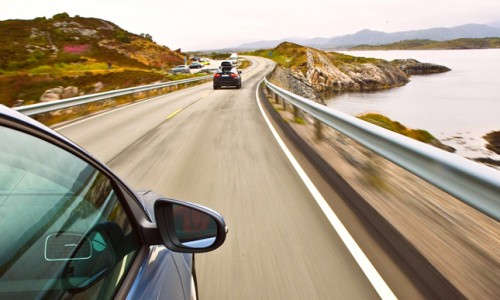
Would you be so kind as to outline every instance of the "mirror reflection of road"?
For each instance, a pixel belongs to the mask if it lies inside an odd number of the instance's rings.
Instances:
[[[379,297],[334,230],[279,147],[264,121],[255,100],[255,87],[272,66],[269,60],[253,58],[254,64],[243,72],[243,86],[241,90],[231,89],[213,90],[210,83],[156,98],[143,103],[131,105],[59,130],[107,163],[135,188],[150,188],[168,197],[197,202],[221,212],[230,228],[226,243],[216,251],[195,257],[201,299],[375,299]]]

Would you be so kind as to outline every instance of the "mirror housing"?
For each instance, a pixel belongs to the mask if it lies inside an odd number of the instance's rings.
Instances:
[[[176,252],[193,253],[201,253],[215,250],[223,244],[227,235],[228,229],[222,216],[215,211],[199,205],[187,202],[162,198],[155,201],[154,206],[154,210],[157,227],[165,246],[169,249]]]

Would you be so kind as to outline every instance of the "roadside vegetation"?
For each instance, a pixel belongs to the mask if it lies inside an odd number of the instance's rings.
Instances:
[[[38,18],[31,20],[12,20],[0,21],[0,33],[2,40],[0,47],[0,103],[9,106],[32,104],[38,102],[44,91],[60,86],[76,86],[80,95],[147,84],[160,81],[167,81],[196,76],[197,75],[172,75],[168,73],[171,67],[184,63],[184,54],[155,43],[149,34],[133,34],[107,21],[93,18],[71,17],[65,12],[49,18]]]
[[[432,134],[425,130],[419,129],[410,129],[398,122],[394,121],[387,117],[379,114],[373,113],[361,115],[358,118],[378,126],[400,134],[424,143],[429,144],[442,149],[454,153],[455,149],[449,146],[443,144],[436,138]]]

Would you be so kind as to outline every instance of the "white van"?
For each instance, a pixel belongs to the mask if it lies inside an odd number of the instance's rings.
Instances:
[[[238,54],[236,53],[232,53],[229,58],[229,59],[233,65],[236,65],[238,60]]]

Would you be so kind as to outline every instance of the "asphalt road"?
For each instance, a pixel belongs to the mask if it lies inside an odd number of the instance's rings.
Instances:
[[[205,84],[111,111],[58,130],[105,162],[135,189],[150,188],[168,197],[200,203],[219,211],[225,218],[230,230],[226,243],[216,251],[196,256],[196,261],[200,299],[377,299],[379,296],[319,207],[270,132],[256,103],[255,90],[257,84],[271,67],[270,61],[255,58],[254,64],[243,72],[243,86],[241,90],[233,89],[213,90],[211,83]]]

